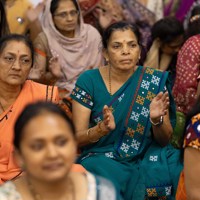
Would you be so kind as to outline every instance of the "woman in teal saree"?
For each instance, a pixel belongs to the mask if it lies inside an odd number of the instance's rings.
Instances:
[[[137,27],[124,22],[118,22],[108,27],[105,32],[103,40],[104,46],[104,55],[109,65],[96,69],[87,71],[80,76],[72,93],[73,103],[73,118],[75,125],[80,146],[82,146],[82,153],[78,161],[88,170],[92,172],[110,179],[115,185],[120,196],[126,200],[160,199],[173,199],[176,189],[179,176],[182,166],[179,160],[179,151],[175,149],[168,143],[172,133],[172,126],[174,123],[174,112],[171,98],[170,97],[170,90],[167,83],[168,77],[168,72],[162,72],[157,70],[136,65],[140,56],[139,35]]]

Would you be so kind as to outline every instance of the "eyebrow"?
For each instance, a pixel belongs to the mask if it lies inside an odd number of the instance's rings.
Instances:
[[[17,55],[15,53],[11,52],[7,52],[4,54],[10,54],[14,56]],[[26,54],[22,54],[22,55],[19,56],[21,57],[30,57],[30,56]]]
[[[55,14],[64,13],[66,13],[74,11],[79,11],[75,9],[71,9],[73,10],[66,10],[60,11],[56,11]]]
[[[127,41],[127,43],[136,42],[137,44],[137,40],[129,40],[131,41]],[[112,42],[115,43],[122,43],[124,42],[114,41]]]

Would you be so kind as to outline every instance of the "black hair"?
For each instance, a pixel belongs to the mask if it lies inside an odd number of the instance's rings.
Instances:
[[[158,20],[153,26],[151,30],[152,40],[154,40],[157,38],[159,38],[160,39],[162,43],[169,43],[173,41],[176,38],[181,35],[184,35],[184,30],[183,25],[179,20],[174,17],[165,17],[165,18]]]
[[[9,34],[9,30],[7,21],[6,17],[5,6],[5,2],[2,0],[0,0],[0,37],[1,37],[5,35]]]
[[[51,3],[50,7],[50,11],[52,15],[53,16],[58,7],[58,6],[61,1],[65,1],[63,0],[52,0]],[[79,6],[77,0],[69,0],[73,2],[74,6],[75,6],[77,11],[79,11]]]
[[[107,49],[109,40],[113,32],[117,30],[122,30],[122,31],[130,29],[135,35],[137,39],[139,45],[141,46],[140,39],[141,41],[141,36],[139,30],[139,29],[136,24],[134,24],[126,22],[120,21],[122,22],[117,22],[112,24],[105,29],[103,35],[103,46],[106,50]]]
[[[200,34],[200,5],[196,5],[192,10],[190,19],[187,30],[186,31],[186,40],[190,37],[196,35],[196,34]],[[192,20],[191,19],[192,17],[196,17],[194,16],[198,17],[196,19]]]
[[[6,35],[1,38],[0,39],[0,54],[1,54],[9,42],[13,41],[22,42],[30,49],[31,55],[32,60],[31,67],[33,66],[34,58],[34,48],[32,43],[30,39],[27,37],[23,35],[15,34],[8,34],[10,35]]]
[[[67,115],[66,112],[57,105],[53,103],[49,102],[40,101],[35,103],[29,104],[27,105],[17,119],[14,128],[14,145],[19,151],[20,149],[20,143],[23,136],[23,131],[25,127],[28,123],[29,121],[45,112],[56,114],[63,118],[70,127],[74,137],[75,137],[75,129],[73,124],[71,120]]]

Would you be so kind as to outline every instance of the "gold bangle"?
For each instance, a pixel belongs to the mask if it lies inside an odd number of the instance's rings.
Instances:
[[[91,143],[95,143],[99,141],[99,139],[95,140],[93,140],[90,138],[90,134],[91,128],[89,128],[86,133],[86,134],[88,138]]]
[[[102,130],[101,125],[103,122],[104,121],[100,121],[97,125],[98,129],[97,128],[97,132],[101,138],[102,137],[106,135],[102,133],[107,133],[107,131]]]

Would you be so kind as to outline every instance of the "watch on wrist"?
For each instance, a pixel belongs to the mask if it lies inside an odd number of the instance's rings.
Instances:
[[[163,116],[161,116],[159,122],[155,123],[154,123],[150,117],[150,120],[151,124],[155,126],[161,126],[159,125],[163,124]]]

